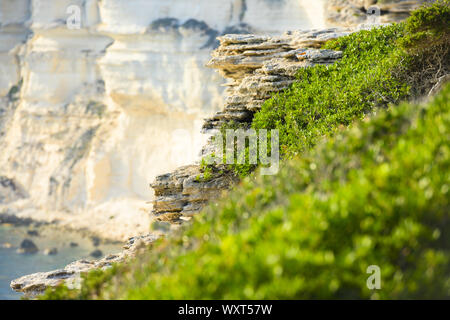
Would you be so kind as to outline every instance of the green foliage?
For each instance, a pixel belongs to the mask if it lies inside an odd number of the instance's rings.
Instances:
[[[80,290],[70,289],[64,285],[60,285],[53,289],[47,289],[44,295],[38,297],[39,300],[52,300],[61,299],[68,300],[81,299],[85,299],[89,296],[92,300],[98,297],[104,297],[101,291],[105,283],[107,283],[113,279],[119,269],[117,265],[113,265],[106,272],[102,270],[93,270],[90,272],[81,276],[82,282],[83,280],[83,285]],[[121,270],[125,269],[122,266]]]
[[[234,163],[229,165],[231,169],[238,177],[243,178],[247,176],[253,172],[257,167],[257,165],[249,163],[249,150],[246,141],[246,147],[243,153],[239,153],[235,144],[234,152],[235,156]],[[250,129],[249,125],[245,123],[238,123],[234,121],[229,121],[221,126],[220,130],[223,138],[222,145],[226,147],[226,129],[239,130],[246,130]],[[223,163],[226,164],[227,160],[225,149],[224,150],[223,159]]]
[[[89,280],[75,297],[90,298],[161,299],[259,299],[360,298],[365,299],[450,298],[450,196],[450,84],[439,96],[426,106],[404,104],[380,112],[320,143],[310,151],[289,161],[276,176],[250,176],[218,205],[212,205],[202,214],[197,217],[195,223],[179,235],[159,241],[148,254],[130,267],[120,267],[113,277],[113,281],[104,282],[100,291],[95,280]],[[381,289],[371,291],[366,287],[367,269],[371,264],[381,267]],[[46,298],[66,298],[66,294],[48,293]]]
[[[323,48],[343,51],[343,59],[330,66],[319,65],[311,68],[301,69],[298,74],[298,81],[287,90],[274,96],[263,104],[261,111],[255,114],[252,127],[256,129],[278,129],[280,133],[280,150],[283,157],[289,158],[308,150],[324,137],[333,135],[337,128],[349,126],[354,120],[363,118],[369,112],[379,107],[385,107],[390,103],[397,103],[402,100],[423,95],[436,83],[441,76],[449,73],[450,21],[449,0],[443,0],[428,4],[415,11],[405,23],[356,33],[327,43]],[[235,166],[234,170],[243,177],[254,169]]]
[[[385,107],[390,103],[396,103],[408,96],[408,87],[392,76],[391,70],[398,65],[400,60],[394,55],[397,51],[396,40],[402,35],[403,29],[401,25],[394,25],[388,27],[355,33],[328,43],[324,48],[343,51],[343,59],[330,66],[318,65],[314,67],[301,69],[298,74],[299,81],[293,84],[291,88],[275,96],[264,103],[260,112],[255,115],[253,122],[254,127],[260,129],[279,129],[281,154],[289,158],[314,146],[318,140],[324,136],[331,136],[339,126],[347,126],[357,119],[361,119],[376,107]]]
[[[201,182],[206,182],[212,179],[213,175],[213,169],[212,165],[208,165],[207,162],[208,161],[204,158],[202,158],[200,166],[200,169],[202,173],[201,177],[200,175],[196,177],[197,182],[203,181]]]
[[[319,66],[300,70],[297,82],[291,88],[267,101],[256,115],[252,126],[256,129],[279,129],[282,155],[288,159],[278,174],[273,176],[250,175],[223,200],[210,206],[195,218],[193,224],[180,230],[179,234],[157,241],[145,256],[127,266],[121,265],[105,272],[88,275],[81,290],[69,290],[63,287],[47,292],[44,299],[82,298],[153,299],[345,299],[349,298],[376,299],[450,298],[450,107],[450,85],[446,86],[438,97],[427,105],[402,104],[394,108],[392,104],[426,91],[439,75],[447,70],[448,45],[440,41],[440,29],[448,23],[447,1],[439,1],[437,6],[423,7],[404,24],[358,32],[326,44],[325,48],[344,51],[342,60],[331,66]],[[424,31],[427,37],[436,37],[437,45],[423,50],[399,39]],[[366,287],[367,269],[372,264],[381,268],[381,289],[372,291]],[[444,19],[444,25],[437,18],[440,14]],[[432,61],[428,67],[420,61]],[[425,71],[435,73],[433,79]]]

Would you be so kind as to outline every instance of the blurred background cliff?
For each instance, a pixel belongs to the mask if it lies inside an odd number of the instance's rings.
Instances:
[[[305,0],[48,0],[0,0],[0,214],[46,221],[59,220],[76,229],[87,229],[111,239],[123,239],[147,230],[150,219],[145,203],[153,197],[148,184],[157,175],[195,161],[202,145],[200,131],[203,119],[219,110],[223,104],[223,77],[204,67],[217,43],[216,37],[228,33],[278,34],[288,30],[318,28],[329,26],[353,26],[365,21],[367,8],[378,1]],[[422,1],[382,1],[382,23],[401,19]],[[66,21],[73,13],[71,5],[80,9],[80,28],[69,28]]]

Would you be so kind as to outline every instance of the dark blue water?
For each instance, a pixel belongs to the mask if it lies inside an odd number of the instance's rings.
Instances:
[[[10,225],[0,224],[0,300],[20,299],[21,294],[13,291],[9,288],[10,281],[21,276],[37,272],[49,271],[61,268],[72,262],[83,258],[92,259],[89,255],[94,249],[100,249],[104,255],[120,252],[123,244],[101,244],[96,248],[91,240],[73,232],[60,231],[50,228],[37,228],[39,236],[31,236],[27,235],[27,230],[34,228],[16,227]],[[30,255],[23,255],[15,252],[24,238],[30,239],[36,244],[39,249],[38,253]],[[44,255],[43,252],[46,248],[54,248],[55,246],[58,250],[58,254],[52,256]],[[4,243],[12,244],[12,248],[3,248]],[[78,247],[71,247],[69,242],[74,242],[78,243]]]

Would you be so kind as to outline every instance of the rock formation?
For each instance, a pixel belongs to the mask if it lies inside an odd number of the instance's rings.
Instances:
[[[41,272],[21,277],[11,282],[11,288],[16,291],[25,293],[26,295],[31,296],[41,294],[49,287],[54,287],[62,283],[64,283],[72,288],[76,287],[80,284],[81,274],[96,269],[104,269],[109,267],[114,263],[127,261],[138,253],[140,249],[144,248],[149,244],[157,239],[158,235],[157,234],[130,238],[124,249],[121,253],[109,255],[98,261],[84,260],[75,261],[64,268],[48,272]]]
[[[11,202],[21,199],[25,198],[27,196],[25,190],[13,180],[6,177],[0,176],[0,203],[4,203]]]
[[[219,38],[220,45],[207,65],[218,70],[229,80],[227,102],[222,111],[204,122],[204,126],[206,133],[216,129],[220,123],[228,119],[237,119],[233,107],[238,104],[241,110],[249,114],[246,121],[249,123],[253,114],[270,94],[282,90],[292,84],[297,69],[319,64],[331,64],[341,57],[341,52],[317,49],[324,41],[348,34],[349,30],[326,29],[289,32],[281,36],[227,35]],[[70,287],[79,286],[80,274],[96,269],[106,268],[117,262],[125,262],[137,253],[139,248],[144,247],[158,238],[161,234],[177,228],[178,224],[191,218],[191,216],[201,210],[207,202],[217,198],[225,190],[238,181],[231,171],[224,165],[214,167],[210,177],[206,178],[199,164],[180,167],[171,173],[158,176],[151,185],[155,191],[156,197],[153,208],[153,212],[157,219],[163,221],[155,233],[130,239],[123,252],[115,255],[111,255],[97,261],[80,260],[69,265],[63,269],[24,276],[11,282],[11,288],[29,295],[42,293],[48,286],[52,287],[64,282]],[[210,146],[206,145],[204,150],[208,150]]]
[[[213,57],[206,66],[218,69],[221,75],[228,79],[225,105],[223,109],[210,118],[205,120],[203,127],[205,133],[220,129],[223,124],[229,121],[234,121],[239,123],[250,124],[255,112],[259,110],[261,104],[273,94],[286,88],[294,82],[296,73],[298,69],[312,66],[316,64],[331,64],[341,57],[341,52],[317,49],[326,41],[348,34],[348,30],[325,29],[317,30],[288,32],[281,36],[274,36],[242,35],[232,34],[219,37],[220,45],[213,53]],[[176,223],[189,219],[194,214],[201,210],[208,201],[218,198],[224,189],[227,189],[239,179],[224,165],[214,167],[211,176],[206,178],[199,163],[182,167],[171,173],[158,176],[151,186],[155,191],[156,198],[153,202],[153,214],[160,220]],[[212,148],[210,144],[203,148],[204,157]]]
[[[224,190],[228,189],[234,183],[238,180],[230,171],[216,170],[210,179],[204,179],[204,174],[201,170],[200,165],[196,165],[184,166],[171,173],[158,176],[151,186],[155,192],[155,199],[153,202],[153,213],[159,221],[167,221],[175,223],[185,220],[189,220],[191,216],[201,210],[208,201],[218,198]]]
[[[325,41],[350,33],[349,29],[322,29],[288,32],[281,36],[272,36],[281,27],[296,28],[314,25],[306,10],[290,10],[294,8],[318,7],[305,1],[245,0],[203,1],[197,6],[187,5],[184,0],[162,1],[138,1],[133,6],[124,0],[99,1],[95,0],[51,2],[47,0],[4,0],[0,5],[0,39],[0,57],[3,68],[0,80],[0,145],[3,151],[0,155],[0,220],[9,221],[14,217],[52,221],[65,220],[67,225],[96,232],[106,238],[119,239],[131,234],[144,234],[149,222],[147,212],[140,212],[142,200],[149,197],[142,184],[157,176],[151,186],[155,192],[152,211],[157,220],[178,224],[188,219],[239,180],[226,166],[215,165],[207,177],[197,160],[202,143],[177,143],[170,134],[176,129],[182,129],[181,136],[191,135],[202,127],[206,138],[230,120],[248,125],[265,100],[292,84],[297,70],[317,64],[331,64],[341,57],[341,53],[319,49]],[[60,270],[29,275],[13,281],[10,286],[15,290],[31,294],[41,293],[48,287],[64,282],[71,286],[79,285],[80,274],[93,269],[106,268],[116,262],[125,262],[139,250],[160,237],[157,233],[131,238],[123,252],[95,261],[79,260]],[[423,1],[387,1],[329,0],[326,8],[327,20],[333,24],[353,26],[367,21],[366,11],[373,4],[380,6],[380,23],[402,20]],[[65,9],[75,2],[82,10],[82,24],[80,29],[67,29]],[[208,64],[228,80],[224,93],[219,87],[223,80],[203,67],[209,51],[219,45]],[[212,151],[211,140],[199,139],[206,142],[200,155],[205,156]],[[189,163],[167,174],[157,175],[178,165]],[[246,33],[251,32],[273,34],[265,36]],[[61,218],[61,212],[71,213]],[[203,123],[198,119],[208,117]]]
[[[152,196],[147,184],[157,175],[193,162],[198,156],[202,144],[195,141],[203,119],[219,110],[223,103],[222,78],[205,67],[211,50],[217,46],[216,36],[231,33],[275,34],[288,28],[323,27],[322,1],[288,0],[196,0],[195,4],[185,0],[1,0],[0,5],[0,151],[0,214],[15,215],[21,219],[31,219],[59,224],[66,227],[85,230],[105,238],[120,240],[146,232],[150,221],[144,203]]]
[[[433,1],[431,0],[327,0],[325,6],[325,16],[327,23],[337,26],[344,26],[346,27],[355,26],[369,22],[376,23],[386,23],[399,22],[405,19],[409,16],[410,12],[416,9],[423,3]]]

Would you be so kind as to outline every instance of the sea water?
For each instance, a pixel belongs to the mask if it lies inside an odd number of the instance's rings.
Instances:
[[[61,268],[74,261],[81,259],[94,259],[88,255],[93,251],[100,248],[104,255],[121,252],[122,244],[99,244],[97,247],[92,240],[74,232],[70,232],[47,227],[34,228],[26,227],[17,227],[9,225],[0,224],[0,300],[20,299],[23,294],[14,292],[10,287],[10,282],[15,279],[32,273],[50,271]],[[24,238],[32,240],[40,250],[35,254],[19,254],[15,252]],[[57,248],[58,252],[56,255],[46,255],[43,253],[46,248]],[[29,229],[38,230],[38,236],[31,236],[26,233]],[[11,244],[11,248],[4,247],[4,244]],[[78,246],[72,247],[71,242],[77,243]]]

